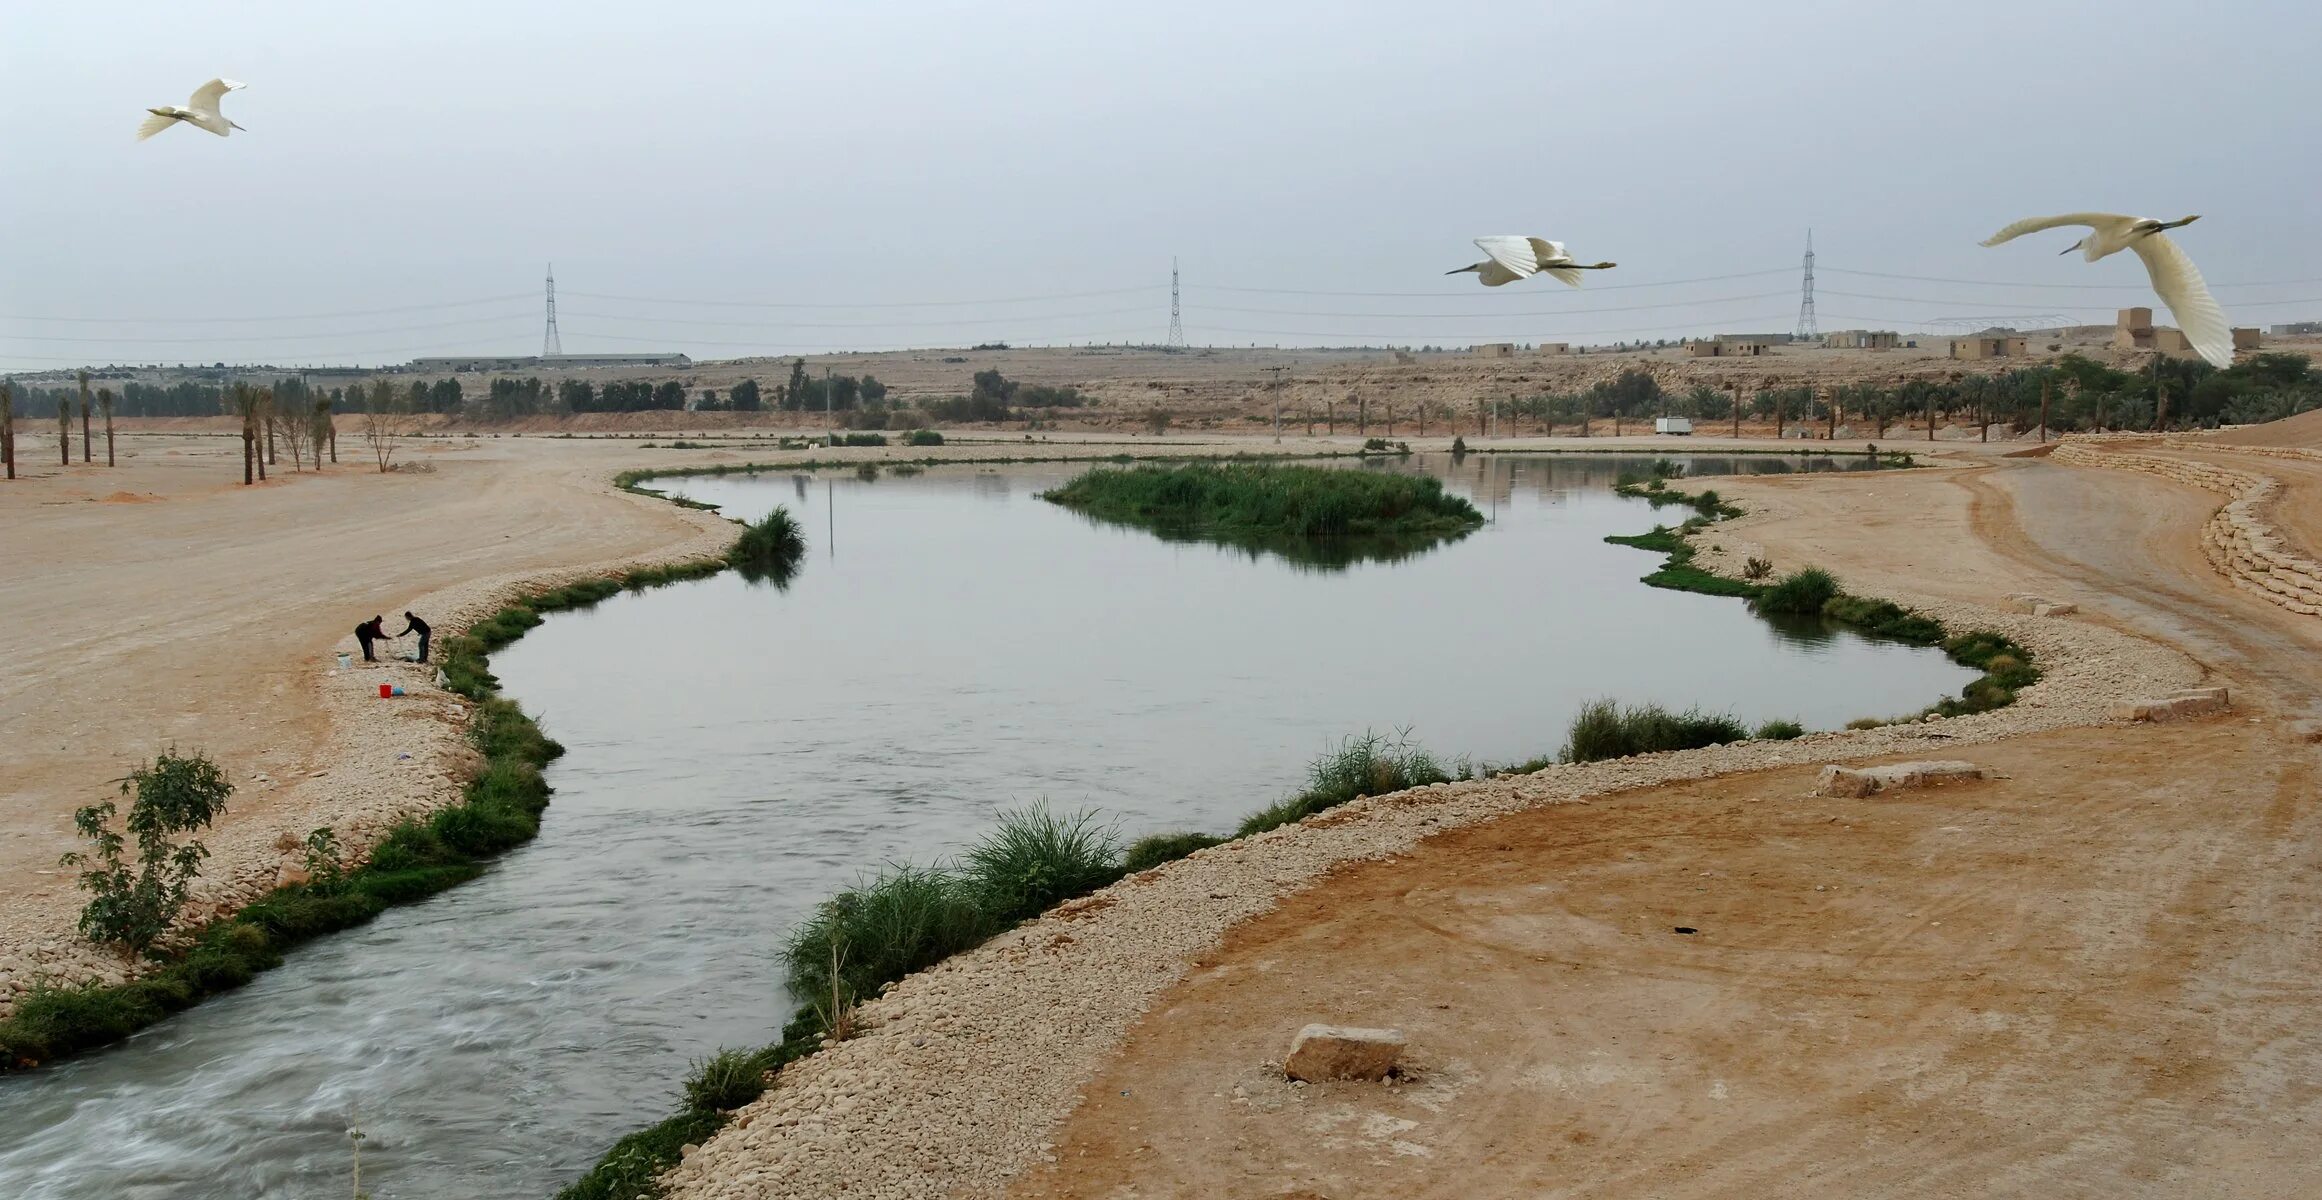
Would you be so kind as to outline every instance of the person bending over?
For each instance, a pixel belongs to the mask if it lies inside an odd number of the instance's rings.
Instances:
[[[376,662],[373,647],[374,641],[386,638],[383,627],[383,617],[375,616],[371,620],[356,626],[355,633],[362,651],[364,662]]]
[[[416,632],[419,638],[417,662],[424,663],[429,662],[429,646],[431,629],[428,624],[410,612],[406,611],[407,628],[396,636],[400,637]]]

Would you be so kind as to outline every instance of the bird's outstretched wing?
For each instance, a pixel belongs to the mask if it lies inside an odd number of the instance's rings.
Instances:
[[[137,132],[137,140],[146,140],[177,122],[178,118],[170,113],[150,113]]]
[[[1479,280],[1483,286],[1496,287],[1518,281],[1529,276],[1509,269],[1496,261],[1488,260],[1481,264],[1477,272]]]
[[[1526,278],[1538,272],[1539,266],[1529,237],[1514,235],[1494,235],[1474,239],[1474,243],[1494,262],[1518,278]]]
[[[1549,266],[1542,269],[1542,273],[1568,286],[1575,287],[1581,286],[1582,272],[1571,267]]]
[[[220,78],[214,78],[195,90],[190,97],[187,107],[196,110],[216,111],[224,93],[246,86],[240,83]]]
[[[2163,233],[2155,233],[2135,239],[2130,246],[2146,264],[2154,290],[2169,308],[2189,342],[2204,359],[2220,369],[2233,365],[2232,334],[2228,319],[2207,288],[2205,282],[2189,256]]]
[[[1564,243],[1533,237],[1526,239],[1531,248],[1537,262],[1543,265],[1559,260],[1563,260],[1569,257]]]
[[[2092,212],[2082,212],[2020,220],[2007,226],[1981,243],[1985,247],[2000,245],[2026,234],[2066,225],[2077,225],[2099,228],[2112,223],[2133,221],[2133,219],[2119,214]]]

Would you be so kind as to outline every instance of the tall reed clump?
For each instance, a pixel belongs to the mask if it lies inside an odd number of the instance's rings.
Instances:
[[[1453,777],[1430,752],[1408,741],[1407,731],[1390,738],[1371,732],[1345,739],[1337,749],[1319,756],[1310,764],[1306,786],[1301,791],[1251,815],[1240,824],[1236,836],[1249,836],[1289,824],[1359,798],[1451,781]]]
[[[1689,749],[1747,740],[1751,734],[1732,715],[1704,713],[1696,707],[1679,714],[1652,703],[1624,708],[1608,698],[1585,703],[1572,721],[1560,756],[1567,763],[1584,763],[1648,753]]]
[[[786,507],[776,506],[761,520],[747,525],[728,554],[727,560],[748,579],[785,583],[792,577],[804,555],[806,545],[802,528]]]

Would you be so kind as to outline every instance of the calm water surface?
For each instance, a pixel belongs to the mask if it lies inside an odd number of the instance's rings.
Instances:
[[[1220,831],[1294,787],[1308,758],[1351,732],[1403,728],[1441,754],[1507,762],[1553,751],[1575,706],[1594,695],[1731,709],[1750,723],[1783,716],[1817,727],[1922,706],[1970,677],[1932,652],[1757,621],[1737,602],[1642,588],[1655,557],[1600,541],[1653,524],[1648,506],[1609,493],[1623,459],[1476,457],[1354,468],[1434,471],[1495,518],[1481,532],[1407,560],[1328,571],[1093,523],[1035,498],[1079,467],[944,468],[915,478],[829,475],[684,480],[675,490],[752,518],[782,503],[806,525],[812,553],[786,590],[720,575],[554,617],[494,660],[505,687],[568,746],[541,836],[473,883],[296,952],[286,966],[105,1053],[34,1075],[0,1079],[0,1198],[329,1197],[346,1189],[349,1122],[368,1131],[363,1182],[377,1199],[547,1195],[582,1171],[614,1138],[666,1113],[690,1058],[771,1039],[790,1010],[774,955],[783,935],[813,904],[882,862],[954,852],[1008,806],[1040,799],[1112,813],[1125,835],[1186,828]]]

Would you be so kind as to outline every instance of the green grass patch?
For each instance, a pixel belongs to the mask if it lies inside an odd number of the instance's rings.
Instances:
[[[1342,567],[1357,561],[1399,559],[1471,532],[1483,524],[1483,516],[1468,500],[1445,491],[1441,480],[1426,476],[1265,463],[1191,464],[1088,471],[1042,498],[1100,520],[1141,528],[1170,540],[1215,542],[1276,554],[1311,566]]]
[[[1238,828],[1236,836],[1249,836],[1289,824],[1365,796],[1380,795],[1424,785],[1451,781],[1453,777],[1433,755],[1401,734],[1393,738],[1369,732],[1345,739],[1336,750],[1323,754],[1310,763],[1307,785],[1299,792],[1248,816]]]
[[[1202,849],[1225,843],[1227,839],[1197,832],[1151,835],[1130,843],[1123,855],[1120,869],[1124,875],[1147,870],[1188,856]]]
[[[1585,703],[1572,720],[1561,755],[1564,762],[1582,763],[1649,753],[1688,749],[1747,740],[1750,733],[1729,714],[1707,714],[1696,708],[1678,714],[1653,703],[1624,707],[1607,698]]]
[[[1805,731],[1802,725],[1796,721],[1776,719],[1765,722],[1759,726],[1755,733],[1756,738],[1763,740],[1780,741],[1793,740],[1803,736]]]

